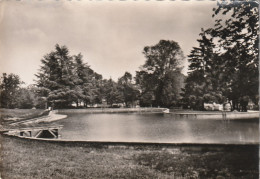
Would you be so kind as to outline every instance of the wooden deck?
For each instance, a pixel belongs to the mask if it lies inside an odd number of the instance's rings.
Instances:
[[[11,135],[21,137],[37,138],[41,138],[56,139],[60,138],[59,132],[62,127],[63,126],[49,126],[47,127],[33,127],[27,128],[11,129],[6,132],[7,135]]]

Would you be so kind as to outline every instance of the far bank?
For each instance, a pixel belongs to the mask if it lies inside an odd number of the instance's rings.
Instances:
[[[86,109],[59,109],[55,110],[57,114],[58,112],[59,114],[80,113],[162,113],[166,115],[171,116],[176,119],[182,118],[185,119],[214,119],[219,120],[223,119],[223,120],[244,119],[255,119],[259,118],[259,111],[241,112],[234,111],[230,112],[231,111],[204,111],[182,110],[175,110],[164,108],[88,108]]]

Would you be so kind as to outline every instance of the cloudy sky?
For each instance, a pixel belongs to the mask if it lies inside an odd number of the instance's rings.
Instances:
[[[196,40],[202,28],[212,27],[214,23],[212,16],[212,10],[216,5],[216,1],[125,1],[61,1],[45,0],[43,1],[0,1],[0,73],[14,73],[19,75],[23,81],[29,84],[33,83],[34,75],[39,68],[42,57],[54,49],[55,44],[66,45],[72,54],[82,53],[86,62],[97,72],[103,75],[104,78],[112,77],[115,81],[127,71],[135,75],[135,72],[145,61],[142,51],[145,46],[155,45],[161,39],[177,41],[187,57],[193,46],[197,46]]]

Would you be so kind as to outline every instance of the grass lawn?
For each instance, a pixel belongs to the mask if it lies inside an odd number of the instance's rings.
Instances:
[[[30,179],[52,178],[56,179],[63,178],[73,179],[90,178],[184,178],[230,178],[239,179],[237,178],[253,179],[258,178],[259,174],[258,169],[258,147],[236,147],[231,149],[216,151],[208,150],[197,151],[187,150],[181,150],[178,147],[168,146],[141,145],[137,146],[122,146],[102,144],[74,143],[53,143],[42,141],[34,141],[3,136],[1,138],[2,143],[1,156],[1,174],[3,179],[14,179],[18,178],[23,179],[32,178]]]

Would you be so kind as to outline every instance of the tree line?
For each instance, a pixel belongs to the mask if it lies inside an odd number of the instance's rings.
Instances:
[[[42,108],[49,106],[56,108],[71,108],[73,103],[78,107],[85,107],[92,106],[96,104],[106,104],[100,106],[111,107],[120,103],[127,107],[130,107],[138,105],[143,106],[165,106],[169,107],[177,105],[180,98],[180,93],[181,89],[184,85],[184,76],[181,72],[181,62],[184,58],[180,46],[175,41],[162,40],[154,46],[148,46],[144,48],[143,53],[147,59],[144,65],[141,66],[139,70],[134,78],[129,72],[125,72],[125,74],[116,81],[109,79],[103,79],[102,75],[97,73],[86,63],[81,54],[71,55],[67,46],[56,45],[54,50],[44,56],[41,61],[41,65],[36,77],[36,83],[26,88],[21,88],[22,82],[16,74],[4,74],[1,78],[1,107],[12,108],[29,108],[33,107]]]
[[[0,81],[1,95],[1,107],[13,108],[16,107],[44,107],[45,105],[57,108],[67,108],[74,104],[79,107],[83,104],[84,107],[91,106],[95,104],[106,104],[109,106],[116,104],[123,103],[127,107],[138,105],[143,106],[148,106],[175,107],[180,106],[200,110],[204,110],[204,103],[223,103],[231,100],[233,109],[245,111],[249,101],[258,104],[259,99],[258,90],[259,78],[258,64],[259,25],[258,2],[253,0],[247,1],[219,1],[217,8],[213,8],[213,17],[216,18],[214,27],[204,30],[202,28],[198,41],[198,46],[193,48],[188,56],[189,66],[189,70],[187,78],[181,73],[183,66],[184,55],[178,43],[171,40],[160,40],[157,44],[144,47],[143,52],[146,59],[145,63],[141,66],[133,77],[128,71],[116,81],[109,79],[103,79],[102,75],[98,74],[86,63],[81,54],[71,55],[67,46],[56,45],[54,50],[47,54],[43,57],[39,71],[36,75],[37,79],[35,84],[25,88],[20,87],[22,83],[19,77],[14,74],[3,74]]]

